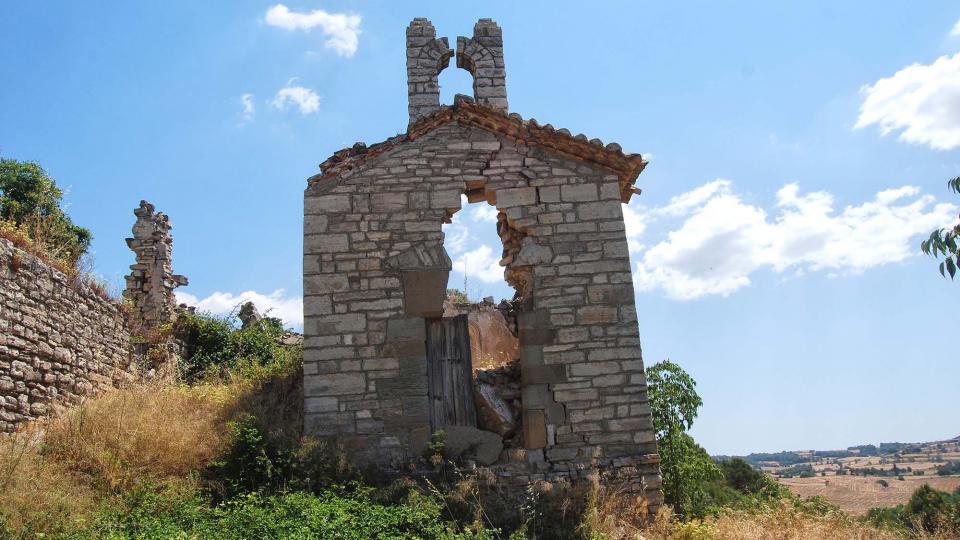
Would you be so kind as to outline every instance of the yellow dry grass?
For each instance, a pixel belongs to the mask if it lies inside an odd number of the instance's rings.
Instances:
[[[7,526],[26,537],[81,527],[90,520],[105,499],[145,483],[162,483],[190,486],[195,474],[222,452],[228,442],[226,423],[239,415],[252,413],[271,422],[265,428],[279,436],[299,438],[301,390],[296,378],[283,375],[253,383],[246,381],[194,386],[140,386],[109,392],[65,413],[62,417],[30,426],[20,432],[0,439],[0,508]],[[652,527],[646,527],[646,501],[615,487],[594,482],[588,485],[581,529],[589,538],[669,540],[732,539],[892,539],[898,536],[866,525],[842,513],[810,514],[788,504],[753,513],[731,512],[700,522],[676,523],[663,511]]]
[[[703,522],[702,526],[706,534],[689,533],[696,530],[694,526],[680,526],[675,528],[672,535],[665,538],[690,539],[709,538],[715,540],[824,540],[831,539],[864,540],[870,539],[891,540],[901,538],[895,534],[861,523],[842,514],[829,513],[825,515],[813,515],[798,510],[787,504],[761,512],[754,513],[736,512],[728,512],[715,519]]]
[[[85,402],[58,418],[32,424],[19,432],[0,439],[0,506],[7,524],[16,530],[51,531],[52,524],[75,524],[89,517],[102,499],[146,482],[183,482],[222,451],[227,440],[225,426],[229,414],[242,395],[242,388],[234,386],[165,387],[149,385],[112,391]]]
[[[905,538],[895,532],[879,529],[842,512],[829,511],[821,514],[799,507],[788,501],[783,501],[778,505],[747,511],[726,510],[718,517],[681,522],[674,519],[667,508],[662,508],[651,526],[647,524],[646,501],[615,486],[599,484],[595,479],[588,485],[580,487],[588,492],[577,493],[577,488],[563,496],[586,496],[586,507],[583,511],[582,531],[587,538],[618,540],[837,540],[892,540]],[[949,536],[913,536],[918,539],[946,540]]]
[[[224,451],[229,442],[228,422],[248,413],[261,420],[261,428],[276,437],[298,440],[302,423],[302,387],[298,364],[291,364],[285,371],[275,373],[265,369],[247,376],[191,386],[155,383],[113,390],[82,403],[59,417],[27,425],[17,433],[0,436],[0,522],[17,531],[50,533],[80,525],[96,511],[103,500],[144,484],[188,485],[196,482],[196,474]]]
[[[224,395],[227,387],[214,388],[162,387],[144,386],[110,393],[102,398],[90,401],[51,424],[44,437],[45,451],[77,473],[86,476],[101,491],[122,492],[143,481],[157,482],[183,477],[221,453],[225,440],[226,404],[236,396]]]

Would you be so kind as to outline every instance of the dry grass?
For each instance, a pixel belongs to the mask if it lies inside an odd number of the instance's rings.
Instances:
[[[37,442],[30,431],[2,437],[0,441],[0,509],[9,528],[19,531],[38,531],[53,532],[71,524],[80,524],[96,507],[96,493],[63,464],[40,453]]]
[[[779,505],[747,512],[728,510],[718,517],[686,522],[675,521],[667,508],[662,508],[651,525],[647,525],[646,501],[615,486],[599,484],[595,479],[591,482],[572,488],[563,488],[556,492],[557,500],[567,504],[578,497],[585,497],[585,507],[572,509],[580,514],[579,533],[588,538],[619,540],[635,539],[656,540],[862,540],[870,539],[891,540],[905,538],[895,532],[879,529],[841,512],[816,513],[783,500]],[[948,536],[920,537],[946,540]]]
[[[159,387],[148,385],[108,393],[102,398],[89,401],[70,413],[52,422],[45,434],[43,452],[88,479],[100,491],[114,493],[125,491],[142,482],[160,482],[184,477],[218,455],[224,448],[227,405],[236,399],[228,387]]]
[[[249,382],[185,386],[146,385],[111,391],[87,401],[58,418],[32,424],[17,433],[0,437],[0,511],[8,527],[18,531],[49,533],[80,524],[91,517],[103,500],[144,484],[179,484],[196,482],[195,474],[221,453],[228,443],[227,422],[245,411],[246,403],[266,410],[273,400],[260,395],[261,385]]]
[[[16,434],[0,438],[0,510],[8,527],[28,538],[84,526],[105,501],[141,484],[163,483],[188,487],[196,482],[197,474],[228,445],[227,422],[247,413],[271,421],[262,427],[276,437],[294,442],[300,439],[302,388],[294,371],[240,380],[190,387],[152,385],[113,391],[86,402],[60,418],[33,425]],[[646,527],[646,501],[615,486],[594,481],[578,484],[540,484],[534,511],[538,522],[530,527],[541,538],[585,538],[669,540],[730,539],[899,539],[891,532],[878,530],[840,512],[812,513],[787,504],[755,512],[731,512],[700,522],[677,523],[663,510],[652,526]],[[457,518],[491,526],[498,516],[519,509],[508,500],[497,496],[493,504],[482,500],[477,479],[460,483],[446,497],[461,500]]]
[[[802,540],[840,539],[857,540],[877,539],[882,540],[900,538],[896,535],[862,523],[840,513],[828,513],[824,515],[812,515],[796,509],[785,503],[780,506],[765,512],[755,514],[730,512],[709,523],[716,529],[711,538],[718,540],[746,539],[757,540],[791,539]]]
[[[106,280],[96,275],[93,271],[94,264],[91,256],[72,257],[68,254],[54,252],[45,246],[43,232],[44,228],[40,226],[30,227],[18,224],[8,220],[0,219],[0,238],[8,240],[18,249],[36,257],[46,265],[55,269],[67,276],[69,286],[75,289],[85,287],[104,300],[116,302],[119,294],[111,291],[111,287]],[[15,273],[21,269],[24,261],[22,255],[15,252],[8,264],[10,270]],[[41,219],[35,223],[42,223]]]
[[[46,249],[42,241],[37,239],[27,226],[21,225],[5,219],[0,219],[0,237],[11,241],[16,248],[36,256],[47,264],[70,276],[75,272],[71,265]]]

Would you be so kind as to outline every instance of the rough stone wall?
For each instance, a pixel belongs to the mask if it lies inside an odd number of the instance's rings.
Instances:
[[[133,211],[137,219],[132,229],[133,237],[126,239],[127,245],[135,254],[135,263],[130,266],[131,272],[126,278],[126,288],[123,293],[124,298],[130,301],[136,314],[134,320],[138,320],[142,328],[136,329],[140,334],[148,334],[156,330],[163,324],[174,320],[176,316],[176,299],[173,291],[177,287],[189,284],[186,277],[172,273],[172,238],[168,231],[172,228],[168,216],[160,212],[156,212],[154,206],[146,201],[141,201],[139,207]]]
[[[408,84],[408,105],[410,124],[440,109],[438,74],[449,65],[449,61],[453,53],[446,38],[437,39],[435,29],[428,19],[415,18],[406,30],[406,57]]]
[[[473,77],[474,98],[481,104],[499,112],[507,113],[508,109],[506,86],[506,74],[504,60],[502,30],[492,19],[479,19],[474,28],[474,36],[469,39],[460,35],[457,41],[457,66],[470,72]]]
[[[441,224],[460,208],[460,195],[467,189],[495,204],[519,241],[505,259],[511,283],[524,294],[526,308],[519,313],[524,452],[511,454],[502,475],[520,483],[538,479],[575,478],[600,470],[614,472],[646,495],[653,509],[661,502],[658,462],[640,351],[631,272],[621,208],[621,188],[616,174],[484,131],[451,122],[366,160],[356,168],[314,183],[305,191],[304,266],[306,432],[317,435],[341,435],[364,459],[384,463],[418,456],[429,436],[423,318],[439,316],[450,262],[442,248]]]
[[[30,254],[16,248],[8,240],[0,239],[0,431],[13,431],[19,423],[41,417],[63,406],[76,404],[83,398],[104,389],[133,379],[135,368],[131,360],[129,336],[121,307],[85,285],[72,283],[69,277]]]

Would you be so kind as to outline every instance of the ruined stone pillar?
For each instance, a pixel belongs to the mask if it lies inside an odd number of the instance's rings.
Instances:
[[[188,281],[186,277],[172,273],[172,238],[169,232],[171,228],[168,216],[160,212],[155,212],[155,206],[142,200],[139,207],[133,211],[137,219],[132,229],[133,238],[126,238],[127,245],[135,253],[136,261],[130,266],[131,272],[126,278],[126,288],[123,293],[124,298],[132,303],[136,320],[140,323],[143,334],[157,331],[162,324],[175,321],[177,304],[173,290],[177,287],[187,285]]]
[[[406,37],[409,125],[440,109],[438,76],[440,72],[448,66],[453,52],[449,47],[447,38],[436,38],[435,28],[429,20],[424,18],[415,18],[406,29]]]
[[[460,35],[457,40],[457,66],[470,72],[473,77],[474,98],[476,102],[503,113],[507,113],[508,107],[505,78],[502,30],[492,19],[481,19],[475,24],[473,37],[469,39]]]

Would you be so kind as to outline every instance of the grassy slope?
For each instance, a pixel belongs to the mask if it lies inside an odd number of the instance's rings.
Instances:
[[[231,443],[228,422],[249,414],[274,420],[260,425],[271,438],[296,442],[299,438],[301,392],[295,375],[299,366],[291,366],[289,372],[196,386],[144,386],[115,391],[89,401],[55,420],[30,426],[18,434],[0,440],[0,505],[6,530],[0,536],[28,538],[44,532],[49,537],[80,538],[165,538],[182,534],[195,538],[323,538],[408,537],[413,538],[502,537],[489,527],[502,512],[496,499],[480,493],[477,478],[465,478],[444,488],[448,493],[432,495],[413,488],[389,502],[363,488],[317,490],[317,495],[303,492],[241,495],[214,507],[201,474],[228,451]],[[597,485],[547,487],[537,494],[518,534],[538,532],[540,538],[686,538],[897,538],[834,511],[814,513],[786,504],[753,512],[729,512],[705,522],[673,523],[666,514],[641,534],[637,499]]]

